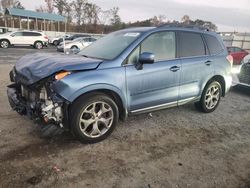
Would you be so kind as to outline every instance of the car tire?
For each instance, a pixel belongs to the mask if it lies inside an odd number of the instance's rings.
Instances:
[[[0,42],[0,46],[1,48],[5,48],[5,49],[9,48],[10,44],[8,40],[1,40]]]
[[[103,140],[109,136],[113,131],[118,122],[119,115],[119,111],[116,102],[108,96],[104,94],[100,93],[91,93],[81,97],[74,102],[70,108],[70,116],[71,128],[73,135],[77,137],[81,141],[84,143],[95,143]]]
[[[196,108],[201,111],[205,113],[209,113],[214,111],[218,106],[219,105],[222,93],[221,85],[219,82],[215,81],[212,81],[208,83],[204,89],[200,100],[199,102],[195,103]]]
[[[57,46],[58,44],[58,40],[55,40],[53,43],[53,45]]]
[[[34,43],[34,47],[37,49],[42,49],[43,47],[43,43],[39,41],[38,41]]]

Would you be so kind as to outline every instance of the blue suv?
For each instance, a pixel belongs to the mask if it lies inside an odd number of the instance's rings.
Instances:
[[[219,36],[215,33],[200,28],[168,25],[156,27],[130,28],[111,33],[100,39],[77,54],[69,56],[60,54],[35,54],[27,55],[21,58],[10,73],[10,78],[13,84],[9,85],[7,91],[10,104],[12,108],[22,115],[27,115],[32,119],[45,123],[55,124],[71,132],[83,142],[92,143],[100,141],[107,137],[114,129],[119,119],[124,120],[130,115],[152,111],[182,105],[193,101],[197,108],[206,113],[214,111],[219,104],[220,98],[226,94],[230,87],[232,80],[231,75],[232,59]]]

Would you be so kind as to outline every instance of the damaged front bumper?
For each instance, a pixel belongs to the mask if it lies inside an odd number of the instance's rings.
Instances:
[[[20,114],[22,115],[26,115],[27,111],[27,108],[24,101],[22,100],[17,91],[17,87],[16,84],[12,84],[7,87],[7,93],[9,102],[12,109],[16,111]]]
[[[69,103],[63,99],[54,94],[50,94],[49,97],[45,87],[38,91],[33,91],[25,89],[22,85],[15,83],[7,86],[7,93],[9,102],[12,109],[16,111],[21,115],[25,115],[36,122],[44,124],[54,124],[59,126],[65,129],[69,129],[68,122],[68,109]]]

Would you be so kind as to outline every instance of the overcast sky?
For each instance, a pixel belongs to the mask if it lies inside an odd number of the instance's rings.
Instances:
[[[89,2],[95,3],[103,9],[109,9],[117,5],[120,9],[119,15],[121,16],[122,20],[126,22],[140,20],[144,20],[152,17],[155,15],[164,14],[168,19],[173,20],[180,20],[184,14],[188,14],[192,20],[201,19],[211,21],[217,25],[220,31],[233,31],[250,32],[250,0],[184,0],[89,0]],[[40,5],[44,4],[44,0],[20,0],[23,5],[28,9],[34,9]]]

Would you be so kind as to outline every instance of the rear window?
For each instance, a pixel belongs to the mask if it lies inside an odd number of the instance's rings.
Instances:
[[[223,48],[222,46],[216,37],[210,35],[206,35],[205,33],[204,37],[206,41],[207,45],[211,55],[217,54],[221,52],[222,50],[223,52]]]
[[[201,35],[197,33],[187,32],[179,32],[179,56],[182,57],[187,57],[202,56],[206,54],[205,50],[205,46]]]

